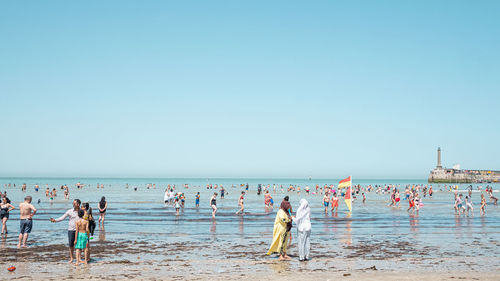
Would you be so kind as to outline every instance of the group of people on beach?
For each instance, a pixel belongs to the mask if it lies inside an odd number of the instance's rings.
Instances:
[[[81,263],[87,264],[90,260],[90,241],[93,237],[96,226],[95,220],[89,202],[81,203],[80,199],[73,199],[73,208],[68,210],[59,218],[50,218],[50,221],[54,223],[60,222],[68,218],[69,221],[68,226],[68,233],[69,263],[72,263],[74,259],[73,252],[75,252],[76,260],[75,265],[79,265]],[[98,224],[103,227],[108,204],[104,196],[103,196],[98,204],[99,213]],[[83,251],[83,259],[82,261],[81,254]]]
[[[310,244],[311,226],[310,219],[311,209],[307,200],[303,197],[294,216],[289,200],[289,196],[285,196],[282,201],[275,217],[272,242],[267,255],[278,254],[280,260],[289,260],[287,253],[288,246],[291,242],[291,230],[294,223],[297,227],[297,233],[299,256],[301,261],[310,259]],[[90,260],[90,241],[93,236],[96,225],[89,202],[82,203],[77,198],[73,202],[73,208],[67,211],[60,218],[49,218],[54,223],[69,219],[68,232],[69,263],[76,260],[75,264],[86,263]],[[418,213],[423,204],[421,199],[428,196],[432,198],[434,191],[432,185],[408,185],[404,187],[404,192],[400,192],[401,187],[397,185],[369,185],[365,186],[357,185],[352,187],[351,192],[353,200],[358,196],[362,196],[362,203],[366,202],[365,192],[372,192],[389,195],[389,207],[400,208],[402,200],[407,200],[409,207],[407,211],[411,213]],[[337,212],[339,207],[339,199],[345,196],[348,189],[335,189],[334,185],[323,185],[325,186],[316,185],[316,189],[310,189],[308,185],[303,189],[306,195],[322,195],[322,201],[325,213],[330,209],[332,213]],[[23,202],[19,204],[20,216],[20,230],[18,248],[25,247],[33,226],[33,216],[37,215],[37,210],[32,203],[32,196],[26,196]],[[457,186],[443,186],[445,191],[454,191],[454,210],[458,214],[473,212],[472,196],[473,188],[471,184],[467,189],[468,193],[465,197],[457,191]],[[170,206],[175,206],[177,216],[180,209],[185,207],[186,199],[184,192],[176,191],[175,185],[168,185],[165,191],[165,205]],[[11,204],[6,192],[0,194],[0,219],[2,223],[2,235],[8,233],[6,223],[9,218],[9,213],[18,208]],[[264,194],[264,207],[271,210],[275,204],[271,192],[276,193],[284,189],[283,185],[259,185],[257,189],[257,194]],[[208,201],[212,211],[212,218],[217,215],[217,197],[223,198],[229,192],[221,185],[207,185],[207,189],[216,189]],[[249,185],[242,184],[243,189],[238,198],[238,209],[235,214],[239,215],[245,212],[245,197],[249,189]],[[108,207],[104,196],[98,204],[99,214],[98,224],[103,226],[107,208]],[[487,203],[486,197],[479,186],[477,191],[481,192],[480,213],[484,216]],[[492,203],[496,205],[498,200],[493,194],[493,187],[487,186],[485,191]],[[289,185],[286,191],[300,193],[301,187],[296,185]],[[46,196],[52,199],[58,195],[54,188],[51,192],[47,187]],[[64,184],[61,188],[64,192],[65,199],[69,198],[69,188]],[[195,194],[195,206],[200,207],[200,191]],[[157,187],[154,185],[148,185],[148,189]],[[21,190],[26,191],[25,183]],[[38,191],[39,187],[35,184],[35,190]],[[183,188],[190,188],[186,183]],[[98,183],[97,188],[102,188]],[[79,183],[80,188],[84,188]],[[442,186],[439,191],[443,191]]]
[[[401,185],[369,185],[365,186],[357,185],[353,186],[351,191],[352,199],[356,200],[359,195],[362,197],[362,202],[366,203],[366,197],[365,192],[374,192],[378,194],[389,194],[390,196],[388,207],[401,207],[402,200],[406,200],[408,203],[407,211],[411,214],[418,214],[420,209],[424,206],[423,202],[423,198],[427,197],[432,198],[434,191],[432,185],[407,185],[404,187],[404,196],[402,199],[400,190]],[[326,214],[330,207],[332,214],[336,213],[339,208],[339,199],[345,196],[346,189],[340,189],[336,190],[333,184],[321,186],[317,183],[315,191],[311,191],[308,185],[304,188],[306,195],[313,195],[318,194],[323,195],[322,200],[323,209]],[[266,209],[272,209],[274,204],[270,191],[276,193],[279,188],[283,190],[283,186],[257,184],[257,195],[264,194],[264,205]],[[455,191],[455,203],[454,207],[457,213],[473,211],[471,195],[473,185],[469,185],[469,194],[465,199],[466,203],[462,204],[463,199]],[[176,214],[179,215],[179,207],[184,209],[185,199],[185,195],[181,192],[174,193],[175,185],[171,186],[169,184],[164,196],[167,198],[175,198],[174,203],[179,201],[181,204],[175,204],[176,208]],[[249,185],[241,184],[240,186],[245,188],[241,193],[238,199],[238,204],[239,210],[234,214],[244,214],[244,198],[248,189]],[[217,210],[217,203],[218,192],[214,192],[209,201],[209,204],[212,210],[212,217],[215,217]],[[207,189],[219,189],[221,200],[227,192],[222,185],[214,184],[207,184]],[[491,202],[496,205],[498,200],[493,194],[493,189],[487,185],[485,192],[489,195]],[[301,187],[299,186],[290,184],[287,189],[287,192],[295,192],[300,193]],[[454,191],[459,186],[445,185],[440,187],[440,191]],[[481,200],[480,214],[485,215],[486,200]],[[196,207],[199,207],[200,197],[200,191],[196,195]],[[480,195],[484,199],[484,193]],[[482,190],[479,185],[478,190]],[[165,202],[169,201],[166,198]],[[463,206],[463,209],[458,205]]]
[[[279,254],[279,260],[288,260],[292,259],[287,254],[287,250],[288,246],[291,241],[291,231],[293,221],[297,227],[297,233],[299,257],[299,261],[306,261],[310,259],[310,245],[311,225],[310,218],[311,210],[307,200],[303,198],[301,200],[295,216],[292,216],[292,207],[289,201],[289,197],[285,196],[275,217],[272,242],[266,255]]]
[[[87,263],[90,259],[90,240],[94,233],[96,225],[89,202],[82,203],[79,199],[73,199],[73,208],[67,211],[59,218],[50,218],[51,223],[59,222],[67,218],[69,219],[68,230],[68,241],[70,257],[69,263],[73,262],[73,254],[76,248],[76,265],[83,263]],[[26,248],[28,239],[33,227],[33,218],[38,211],[32,203],[32,197],[28,195],[24,199],[19,205],[20,219],[20,224],[19,241],[17,245],[18,248]],[[8,234],[7,225],[7,221],[9,218],[9,213],[16,208],[11,202],[6,193],[0,192],[0,216],[2,223],[2,235]],[[106,211],[108,206],[104,195],[98,205],[99,213],[100,213],[98,221],[99,226],[104,226]],[[84,256],[83,261],[80,257],[83,250]],[[22,190],[26,190],[23,184]],[[49,193],[50,196],[55,193]]]

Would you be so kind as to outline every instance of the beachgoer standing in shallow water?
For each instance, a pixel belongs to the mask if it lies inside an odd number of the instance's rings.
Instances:
[[[98,204],[99,212],[100,212],[99,221],[99,226],[102,222],[103,225],[104,223],[106,212],[108,205],[104,196],[103,196]]]
[[[2,223],[2,230],[1,234],[8,234],[7,227],[6,223],[9,218],[9,212],[16,208],[12,205],[11,205],[9,201],[11,201],[5,196],[3,196],[2,199],[0,206],[0,219]]]
[[[485,211],[486,201],[485,197],[483,193],[481,193],[481,198],[480,209],[480,213],[481,215],[485,215]]]
[[[37,212],[36,208],[31,204],[32,200],[32,196],[26,196],[23,202],[19,204],[20,210],[20,227],[19,242],[17,246],[18,248],[22,247],[26,247],[26,243],[30,233],[32,229],[32,218]]]
[[[328,212],[328,208],[330,199],[329,200],[329,195],[328,191],[326,191],[324,197],[323,195],[323,200],[324,210],[326,214]]]
[[[80,206],[81,202],[78,198],[73,201],[73,208],[66,211],[63,216],[60,217],[56,219],[50,217],[50,221],[54,223],[59,222],[63,220],[67,217],[69,218],[68,231],[68,244],[70,256],[69,264],[73,261],[73,253],[75,244],[76,232],[76,222],[78,219],[78,213],[80,209]]]
[[[298,239],[299,257],[299,261],[309,260],[310,248],[310,238],[311,230],[310,215],[311,211],[306,199],[301,199],[299,208],[297,210],[296,216],[292,217],[297,226]]]
[[[270,195],[269,190],[266,190],[265,197],[264,195],[265,199],[265,208],[269,208],[271,205],[272,196]]]
[[[213,211],[212,212],[212,216],[214,219],[217,211],[216,202],[217,193],[215,192],[212,196],[210,200],[210,205]]]
[[[241,209],[237,211],[236,214],[241,214],[239,213],[243,214],[244,212],[244,197],[245,193],[246,192],[242,191],[240,196],[239,199],[238,204],[240,208]]]
[[[291,258],[286,254],[287,250],[290,233],[291,227],[291,217],[288,212],[291,207],[289,202],[287,201],[288,197],[287,195],[284,200],[281,204],[280,208],[277,213],[274,224],[273,235],[273,239],[270,247],[266,255],[270,255],[275,253],[279,253],[279,260],[290,260]]]
[[[195,205],[198,209],[199,206],[200,198],[200,192],[197,192],[196,196],[195,197]]]
[[[338,193],[334,192],[332,197],[331,200],[331,209],[332,213],[338,211],[338,199],[337,194]]]
[[[465,203],[467,214],[468,215],[469,215],[469,211],[471,211],[473,216],[473,212],[474,210],[472,205],[472,201],[470,197],[468,196],[466,196],[465,199]]]

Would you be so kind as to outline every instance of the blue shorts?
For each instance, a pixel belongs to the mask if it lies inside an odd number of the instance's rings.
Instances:
[[[24,219],[20,220],[20,232],[21,234],[30,233],[32,228],[32,220],[30,219]]]
[[[199,205],[199,199],[196,199],[195,201],[196,205]]]
[[[324,207],[328,207],[329,206],[329,202],[324,202]]]

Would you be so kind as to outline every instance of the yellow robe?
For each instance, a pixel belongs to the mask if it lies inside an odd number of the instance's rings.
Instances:
[[[280,253],[281,251],[285,253],[288,246],[289,237],[291,232],[286,232],[287,224],[291,220],[283,209],[279,209],[276,216],[274,226],[272,243],[268,252],[267,251],[267,255],[270,255],[274,253]]]

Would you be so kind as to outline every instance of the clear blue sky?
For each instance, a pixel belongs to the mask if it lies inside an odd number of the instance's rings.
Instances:
[[[0,176],[105,176],[156,177],[297,177],[333,178],[351,175],[360,178],[425,178],[436,163],[436,148],[442,146],[444,166],[460,163],[463,168],[500,169],[500,116],[500,1],[121,1],[1,1],[0,9]]]

